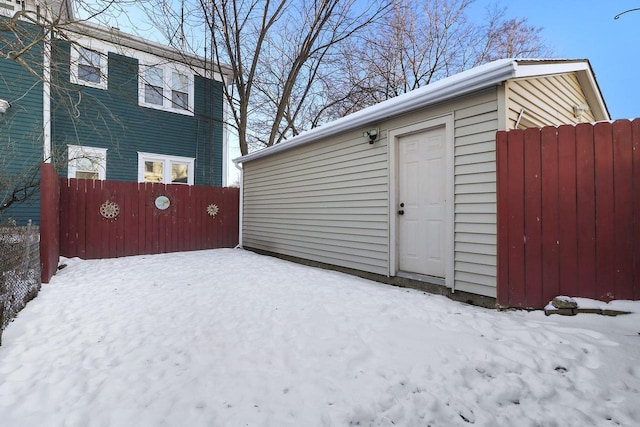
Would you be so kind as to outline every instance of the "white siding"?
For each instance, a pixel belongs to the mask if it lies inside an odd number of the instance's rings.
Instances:
[[[582,122],[591,122],[596,120],[593,112],[588,111],[580,118],[575,117],[573,107],[577,105],[584,105],[588,102],[575,73],[570,73],[533,79],[513,80],[507,82],[507,129],[514,129],[522,110],[522,116],[517,127],[522,129],[532,127],[555,126],[566,124],[574,124]]]
[[[497,252],[496,223],[496,170],[495,137],[498,126],[498,105],[497,92],[493,92],[473,104],[455,111],[454,189],[455,197],[454,253],[455,289],[493,297],[496,297],[496,256]]]
[[[382,141],[369,145],[359,132],[341,136],[337,141],[308,145],[273,156],[246,163],[244,167],[244,191],[243,246],[380,274],[387,274],[389,258],[388,247],[388,184],[386,143]]]
[[[244,195],[243,246],[385,275],[389,272],[389,170],[387,151],[386,130],[400,128],[454,112],[455,224],[455,288],[489,296],[496,296],[496,211],[495,134],[498,126],[497,89],[492,89],[478,94],[390,120],[379,124],[383,139],[372,145],[367,144],[360,130],[249,162],[244,164]]]

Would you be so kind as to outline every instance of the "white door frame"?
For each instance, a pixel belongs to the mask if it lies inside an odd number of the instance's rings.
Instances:
[[[389,147],[388,152],[389,176],[389,276],[396,276],[398,272],[398,256],[397,237],[398,219],[397,215],[398,205],[398,141],[400,137],[444,126],[445,132],[445,205],[445,286],[454,289],[454,120],[453,113],[413,124],[388,130]]]

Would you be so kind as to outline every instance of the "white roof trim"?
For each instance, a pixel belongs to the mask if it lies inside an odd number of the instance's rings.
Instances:
[[[591,69],[588,60],[532,59],[502,59],[465,71],[412,91],[382,102],[303,133],[281,143],[232,160],[235,164],[240,164],[268,156],[303,145],[308,144],[328,136],[365,126],[381,120],[396,116],[443,101],[496,85],[513,78],[521,78],[583,71],[587,71],[591,75]],[[605,112],[607,111],[602,100],[600,100]]]
[[[87,21],[77,21],[68,23],[61,27],[63,31],[67,31],[106,42],[110,43],[116,46],[123,46],[135,50],[148,53],[164,58],[189,65],[196,66],[204,69],[213,65],[207,63],[208,59],[179,50],[173,47],[169,46],[134,35],[123,32],[116,28],[111,28],[107,27]],[[216,73],[221,70],[223,79],[231,78],[232,72],[230,67],[223,64],[220,69],[215,64],[213,71]]]

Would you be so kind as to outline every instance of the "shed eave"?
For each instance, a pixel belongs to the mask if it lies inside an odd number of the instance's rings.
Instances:
[[[522,60],[514,59],[504,59],[485,64],[443,79],[429,85],[395,97],[336,120],[327,124],[302,133],[282,143],[233,159],[234,163],[241,164],[255,160],[297,147],[309,144],[328,136],[333,135],[369,125],[378,121],[401,115],[414,110],[422,108],[500,84],[509,79],[541,76],[545,75],[581,71],[592,75],[592,71],[588,61],[584,59],[575,59],[571,60],[561,59],[526,59]]]

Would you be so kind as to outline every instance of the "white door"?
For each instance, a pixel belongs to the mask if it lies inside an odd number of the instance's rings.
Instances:
[[[398,142],[398,204],[397,208],[398,222],[398,258],[400,271],[445,278],[445,145],[445,127],[435,129],[399,137]]]

